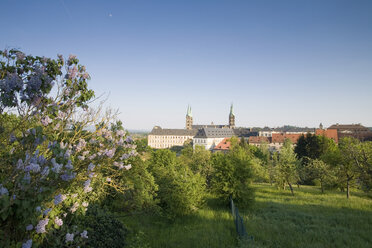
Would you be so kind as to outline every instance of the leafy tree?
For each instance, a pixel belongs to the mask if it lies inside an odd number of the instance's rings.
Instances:
[[[226,154],[218,153],[213,154],[212,161],[214,172],[211,183],[212,191],[219,197],[227,202],[230,196],[239,204],[245,206],[249,206],[254,199],[254,191],[251,185],[254,175],[252,163],[253,163],[252,156],[239,146],[234,146],[230,152]]]
[[[278,182],[280,182],[283,187],[284,187],[287,183],[290,188],[292,195],[294,195],[292,184],[297,183],[299,179],[297,168],[299,162],[289,139],[286,139],[284,143],[282,148],[281,148],[277,158],[277,177]]]
[[[319,180],[321,188],[321,192],[324,193],[324,188],[325,184],[329,183],[332,178],[333,173],[331,166],[326,163],[323,161],[318,159],[314,159],[314,160],[309,161],[308,172],[312,177]]]

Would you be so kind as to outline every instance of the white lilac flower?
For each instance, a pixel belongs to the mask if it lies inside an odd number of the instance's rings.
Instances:
[[[119,130],[119,132],[118,130],[116,134],[121,137],[125,135],[125,131],[123,130]]]
[[[85,230],[80,234],[82,238],[88,239],[87,233],[89,233]]]
[[[2,184],[0,184],[0,196],[5,195],[9,195],[8,189],[2,186]]]
[[[89,153],[89,151],[85,151],[81,154],[84,156],[88,155]]]
[[[55,195],[54,204],[57,205],[66,199],[66,196],[61,194],[60,194],[56,196]]]
[[[84,207],[88,207],[89,205],[89,203],[87,202],[83,202],[82,205]]]
[[[33,225],[31,224],[30,224],[26,226],[26,230],[29,231],[33,229]]]
[[[66,243],[71,242],[73,242],[74,236],[73,232],[72,234],[68,233],[67,232],[65,239],[66,237]]]
[[[65,219],[67,215],[67,213],[64,213],[63,216]]]
[[[129,154],[123,154],[121,158],[123,160],[125,160],[131,157],[130,156]]]
[[[80,139],[79,142],[75,147],[76,152],[78,152],[82,150],[86,145],[86,141],[84,139]]]
[[[79,207],[79,203],[77,202],[76,201],[70,209],[71,213],[74,213],[77,209]]]
[[[53,209],[49,208],[45,210],[44,210],[43,214],[44,216],[48,215],[48,213]]]
[[[119,167],[119,166],[123,166],[123,162],[114,162],[113,165]]]
[[[49,220],[47,217],[46,219],[40,220],[37,226],[36,227],[36,233],[44,233],[46,232],[45,228],[49,221]]]
[[[73,199],[74,198],[75,198],[79,195],[75,193],[71,195]]]
[[[123,167],[127,170],[128,170],[132,168],[132,166],[133,165],[129,164]]]
[[[82,156],[80,155],[79,154],[78,159],[82,161],[85,160],[85,156]]]
[[[95,167],[96,166],[92,163],[91,162],[88,166],[88,171],[93,171]]]
[[[90,161],[91,160],[92,160],[98,155],[94,154],[88,157]]]
[[[58,217],[56,217],[54,222],[55,222],[56,225],[61,226],[63,225],[63,220]]]
[[[42,118],[41,121],[42,125],[46,126],[50,124],[52,121],[53,120],[48,117],[50,116],[46,116]]]
[[[38,212],[41,212],[41,207],[39,206],[34,209]]]
[[[67,142],[66,144],[62,142],[60,142],[60,147],[61,149],[65,149],[67,146]]]
[[[32,239],[27,240],[26,242],[22,244],[22,248],[31,248],[32,246]]]
[[[107,182],[111,182],[113,180],[109,177],[107,177],[106,180]]]

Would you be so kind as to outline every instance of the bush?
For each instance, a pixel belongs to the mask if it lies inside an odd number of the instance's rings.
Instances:
[[[235,146],[228,154],[224,155],[220,153],[213,154],[212,161],[214,168],[214,173],[212,179],[212,191],[225,202],[228,203],[230,195],[236,203],[245,207],[250,206],[254,199],[254,192],[251,184],[254,174],[253,172],[252,159],[249,153],[243,147]]]
[[[106,209],[101,209],[98,205],[94,205],[89,208],[83,220],[84,224],[87,228],[89,237],[87,241],[87,247],[93,247],[97,248],[101,247],[108,248],[119,248],[126,247],[127,229],[118,219],[115,215],[111,213]]]

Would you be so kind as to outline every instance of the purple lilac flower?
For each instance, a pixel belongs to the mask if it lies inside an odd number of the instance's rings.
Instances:
[[[41,124],[45,126],[49,125],[52,121],[53,120],[48,117],[50,116],[46,116],[41,119]]]
[[[34,209],[38,212],[41,212],[41,207],[39,206]]]
[[[94,172],[90,172],[92,173],[89,173],[89,178],[91,178],[95,177],[95,173]]]
[[[13,199],[14,201],[16,199],[16,195],[14,193],[12,197]]]
[[[88,239],[87,233],[89,233],[85,230],[80,234],[82,238]]]
[[[45,166],[41,173],[42,177],[47,177],[49,175],[50,169],[47,165],[46,168]]]
[[[111,182],[113,180],[109,177],[107,177],[106,180],[107,182]]]
[[[65,166],[66,168],[72,170],[74,168],[72,164],[71,160],[68,160],[68,162]]]
[[[13,134],[11,134],[10,137],[10,139],[9,139],[11,143],[15,142],[16,140],[16,136]]]
[[[81,154],[84,156],[88,155],[89,153],[89,151],[85,151]]]
[[[62,175],[61,174],[61,179],[65,181],[69,181],[75,178],[76,177],[76,173],[69,173],[71,174],[66,173]]]
[[[70,209],[71,213],[74,213],[77,209],[79,207],[79,203],[77,202],[76,201]]]
[[[85,156],[82,156],[80,155],[79,154],[78,159],[82,161],[85,160]]]
[[[66,150],[65,155],[64,153],[64,158],[67,159],[69,159],[71,155],[71,150]]]
[[[31,180],[31,177],[29,172],[26,172],[23,179],[25,181],[29,184]]]
[[[93,160],[96,156],[96,154],[94,154],[88,157],[90,159],[88,160]]]
[[[84,192],[86,193],[92,191],[92,187],[90,187],[91,180],[89,179],[85,181],[84,184]]]
[[[56,225],[61,226],[63,225],[63,220],[58,217],[56,217],[54,222],[55,222]]]
[[[25,167],[24,171],[26,172],[30,172],[31,171],[35,173],[40,172],[40,165],[36,163],[30,163],[29,165]]]
[[[37,226],[36,227],[36,233],[44,233],[46,232],[45,227],[48,224],[49,220],[47,217],[46,219],[40,220]]]
[[[5,195],[9,195],[8,189],[2,186],[2,184],[0,184],[0,196]]]
[[[110,158],[112,158],[115,154],[116,149],[114,148],[110,150],[106,150],[105,153],[105,155]]]
[[[92,163],[91,162],[88,166],[88,171],[93,171],[95,167],[96,166]]]
[[[26,226],[26,231],[29,231],[33,229],[33,225],[31,224],[30,224]]]
[[[43,214],[44,216],[48,215],[48,213],[53,209],[49,208],[45,210],[44,210]]]
[[[128,143],[130,143],[134,140],[129,136],[128,136],[125,141]]]
[[[123,154],[121,158],[123,160],[125,160],[131,157],[130,156],[129,154]]]
[[[86,141],[84,139],[80,139],[78,144],[75,146],[76,152],[78,152],[82,150],[86,145]]]
[[[57,205],[62,202],[66,199],[66,196],[64,195],[60,194],[56,196],[55,197],[54,204]]]
[[[116,135],[120,136],[118,137],[123,137],[125,135],[125,131],[124,130],[120,130],[118,131],[117,131]]]
[[[74,236],[73,232],[72,234],[68,233],[66,235],[66,243],[71,242],[73,242]]]
[[[51,161],[53,166],[52,171],[56,173],[57,174],[59,174],[63,166],[62,164],[58,164],[55,159],[56,158],[52,158],[52,159]]]
[[[22,159],[19,159],[16,166],[18,170],[24,169],[24,167]]]
[[[27,240],[26,242],[22,244],[22,248],[31,248],[32,246],[32,239]]]

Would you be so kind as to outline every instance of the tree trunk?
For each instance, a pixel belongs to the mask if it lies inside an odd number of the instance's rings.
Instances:
[[[290,188],[292,195],[293,197],[294,195],[294,194],[292,186],[288,181],[288,184]]]
[[[323,180],[322,179],[320,180],[321,190],[322,194],[324,194]]]
[[[350,179],[348,177],[347,179],[347,199],[349,199],[350,195],[350,187],[349,183]]]

